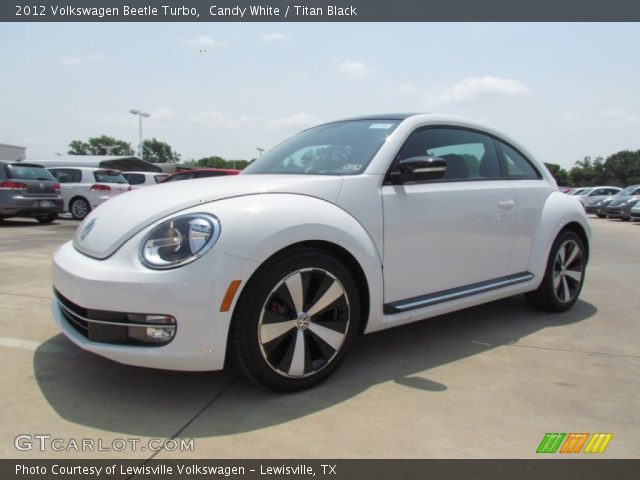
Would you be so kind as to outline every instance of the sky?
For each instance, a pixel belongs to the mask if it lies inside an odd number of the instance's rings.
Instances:
[[[257,148],[270,148],[298,131],[321,122],[375,113],[420,112],[455,114],[486,122],[514,136],[541,160],[568,167],[585,156],[607,156],[622,149],[640,149],[640,63],[638,59],[640,23],[290,23],[86,23],[18,24],[4,23],[0,25],[0,143],[27,146],[27,158],[66,153],[70,141],[106,134],[138,145],[138,119],[128,111],[135,108],[152,114],[143,121],[143,135],[167,142],[186,160],[216,155],[231,159],[249,159],[257,156]]]

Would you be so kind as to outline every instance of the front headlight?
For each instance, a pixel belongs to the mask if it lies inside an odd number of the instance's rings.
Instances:
[[[159,224],[145,237],[141,245],[140,260],[146,266],[153,269],[168,269],[181,266],[191,262],[205,254],[215,243],[219,237],[221,228],[218,219],[212,215],[203,213],[194,213],[176,217]]]

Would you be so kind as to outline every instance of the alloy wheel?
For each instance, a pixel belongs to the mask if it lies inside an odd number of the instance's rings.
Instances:
[[[338,279],[328,271],[320,268],[308,268],[295,271],[282,280],[271,290],[262,309],[258,326],[258,336],[262,357],[273,371],[287,378],[301,378],[315,374],[327,367],[334,359],[343,345],[347,335],[350,319],[349,299],[344,287]]]
[[[559,248],[554,261],[553,268],[553,288],[556,296],[562,303],[567,303],[573,300],[580,290],[583,277],[585,264],[584,253],[576,241],[572,240],[566,240]]]

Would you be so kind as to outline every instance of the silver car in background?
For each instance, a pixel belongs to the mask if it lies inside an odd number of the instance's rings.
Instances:
[[[580,200],[583,205],[587,205],[592,202],[614,195],[620,192],[622,189],[618,187],[612,186],[597,186],[588,188],[585,191],[575,195],[574,196]]]
[[[622,190],[615,195],[593,200],[584,206],[587,214],[594,214],[601,218],[607,217],[608,215],[617,216],[618,212],[621,211],[623,206],[628,206],[629,208],[633,205],[627,205],[628,199],[633,196],[640,195],[640,185],[632,185]],[[615,202],[615,207],[619,207],[608,212],[607,208]],[[628,214],[624,216],[628,219]]]

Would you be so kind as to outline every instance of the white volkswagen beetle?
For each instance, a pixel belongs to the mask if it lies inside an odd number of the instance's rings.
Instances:
[[[228,357],[247,377],[276,390],[293,391],[311,387],[331,375],[345,358],[354,337],[522,293],[537,307],[560,313],[575,304],[583,284],[589,249],[590,230],[580,201],[560,193],[547,168],[512,138],[484,125],[456,117],[420,114],[416,115],[384,115],[333,122],[305,130],[266,153],[238,176],[169,183],[119,196],[91,212],[77,230],[74,240],[61,246],[54,255],[54,284],[53,317],[64,333],[81,348],[126,364],[174,370],[221,370]]]

